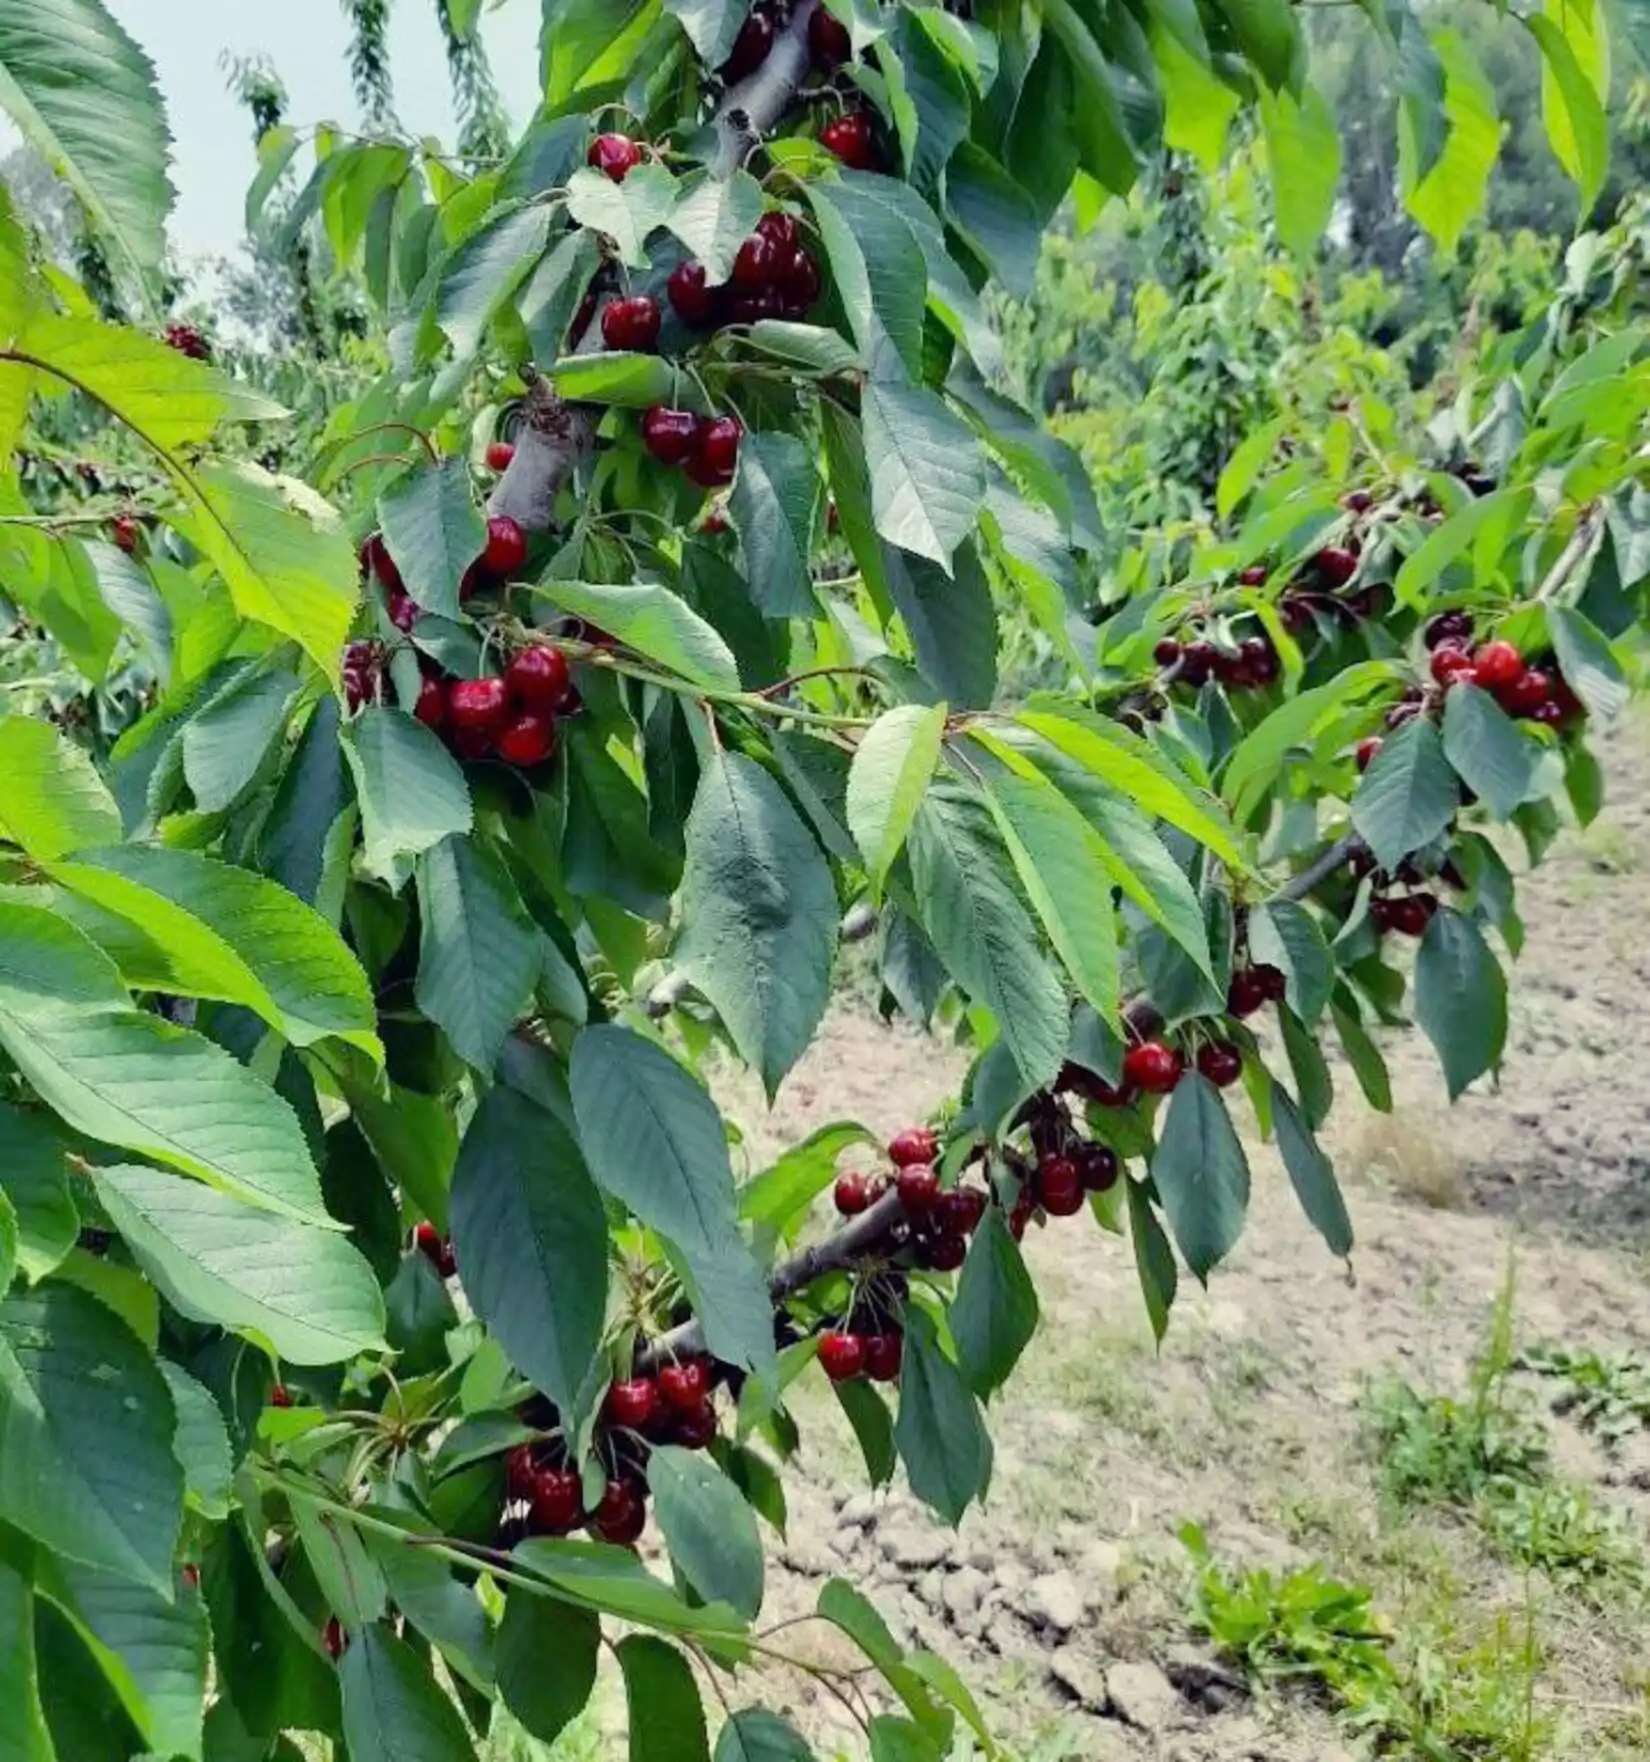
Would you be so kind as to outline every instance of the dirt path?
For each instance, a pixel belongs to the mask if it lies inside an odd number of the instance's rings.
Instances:
[[[1359,1234],[1350,1279],[1301,1217],[1272,1151],[1254,1146],[1256,1193],[1248,1235],[1205,1294],[1187,1281],[1162,1355],[1152,1350],[1128,1246],[1082,1218],[1035,1234],[1027,1246],[1045,1309],[1042,1331],[992,1416],[999,1457],[991,1500],[951,1536],[899,1493],[870,1497],[847,1430],[824,1395],[803,1396],[804,1447],[769,1608],[775,1615],[805,1608],[825,1576],[839,1572],[870,1591],[897,1630],[955,1660],[1029,1758],[1315,1761],[1358,1752],[1327,1717],[1295,1704],[1251,1702],[1188,1638],[1182,1522],[1200,1523],[1222,1560],[1288,1566],[1316,1557],[1332,1572],[1373,1583],[1391,1620],[1452,1633],[1488,1680],[1517,1672],[1494,1648],[1536,1642],[1531,1703],[1552,1726],[1533,1746],[1462,1750],[1462,1755],[1613,1758],[1650,1754],[1643,1603],[1603,1608],[1507,1568],[1462,1521],[1382,1509],[1360,1404],[1371,1380],[1399,1374],[1420,1389],[1461,1390],[1515,1253],[1518,1337],[1650,1354],[1650,1087],[1643,1075],[1650,1048],[1650,738],[1639,728],[1611,744],[1611,806],[1520,889],[1529,940],[1514,975],[1513,1031],[1501,1091],[1474,1093],[1450,1110],[1430,1052],[1416,1036],[1390,1038],[1398,1111],[1375,1116],[1343,1078],[1331,1138]],[[756,1142],[778,1146],[838,1117],[892,1131],[954,1092],[967,1060],[958,1052],[842,1010],[786,1086],[772,1117],[746,1113]],[[1568,1477],[1629,1510],[1641,1540],[1650,1509],[1650,1444],[1642,1433],[1611,1455],[1567,1422],[1553,1421],[1557,1458]],[[828,1748],[841,1714],[800,1694],[797,1707]]]

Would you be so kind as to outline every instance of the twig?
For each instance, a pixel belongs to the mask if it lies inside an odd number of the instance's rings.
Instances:
[[[792,101],[810,66],[811,56],[808,44],[808,23],[820,0],[800,0],[783,31],[778,34],[760,69],[727,90],[712,122],[718,136],[718,149],[711,163],[712,176],[722,179],[730,177]]]
[[[1603,511],[1595,504],[1585,510],[1572,536],[1541,583],[1535,595],[1535,603],[1545,603],[1556,597],[1592,547],[1603,521]]]
[[[757,691],[754,695],[763,698],[771,698],[805,681],[820,678],[840,676],[856,676],[874,680],[878,676],[869,668],[851,665],[820,666],[793,674]]]

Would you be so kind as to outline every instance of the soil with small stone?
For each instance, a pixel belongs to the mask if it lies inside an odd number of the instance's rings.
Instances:
[[[1104,1234],[1087,1215],[1029,1233],[1026,1249],[1044,1307],[1041,1332],[991,1414],[997,1461],[989,1500],[953,1532],[934,1522],[902,1488],[871,1494],[851,1435],[822,1386],[799,1397],[803,1444],[787,1484],[790,1525],[773,1563],[765,1619],[805,1613],[825,1579],[838,1574],[869,1593],[903,1642],[928,1646],[960,1667],[999,1733],[1036,1762],[1160,1758],[1173,1762],[1324,1762],[1361,1753],[1324,1710],[1291,1696],[1252,1697],[1241,1676],[1194,1639],[1186,1621],[1189,1562],[1176,1531],[1194,1521],[1222,1561],[1288,1567],[1309,1560],[1376,1583],[1386,1616],[1403,1626],[1411,1557],[1443,1558],[1465,1623],[1539,1619],[1544,1649],[1537,1691],[1560,1731],[1540,1754],[1591,1759],[1643,1753],[1621,1730],[1650,1739],[1642,1610],[1593,1621],[1559,1592],[1501,1564],[1456,1523],[1383,1509],[1360,1403],[1372,1380],[1398,1373],[1419,1388],[1460,1392],[1514,1260],[1519,1340],[1650,1353],[1650,1081],[1650,736],[1636,725],[1605,748],[1611,800],[1594,828],[1572,833],[1519,890],[1528,939],[1513,973],[1512,1033],[1499,1089],[1483,1084],[1450,1108],[1431,1051],[1417,1033],[1386,1036],[1398,1106],[1390,1117],[1369,1110],[1342,1069],[1329,1134],[1359,1238],[1349,1267],[1333,1259],[1301,1215],[1272,1149],[1251,1142],[1256,1188],[1246,1237],[1204,1293],[1186,1279],[1162,1353],[1153,1350],[1127,1240]],[[750,1138],[754,1161],[833,1119],[856,1118],[887,1134],[955,1094],[966,1053],[841,1008],[767,1114],[746,1089],[728,1097]],[[1567,1420],[1544,1413],[1564,1473],[1630,1512],[1642,1535],[1650,1513],[1650,1434],[1631,1435],[1609,1451]],[[763,1690],[791,1707],[822,1748],[856,1747],[848,1716],[805,1677],[780,1671]],[[786,1638],[822,1661],[835,1656],[829,1629],[809,1623]],[[1530,1384],[1538,1412],[1551,1391]]]

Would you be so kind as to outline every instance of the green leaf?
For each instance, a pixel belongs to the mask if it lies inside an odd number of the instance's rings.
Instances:
[[[1296,57],[1301,47],[1301,30],[1293,8],[1286,0],[1221,0],[1215,10],[1230,28],[1245,56],[1274,88],[1282,88],[1294,75]]]
[[[449,837],[470,832],[472,806],[463,774],[436,734],[400,710],[368,706],[346,727],[342,746],[353,776],[362,816],[364,862],[368,873],[383,880],[394,877],[399,859],[417,856]]]
[[[746,1709],[735,1712],[723,1726],[716,1746],[714,1762],[814,1762],[814,1752],[792,1726],[777,1714],[763,1709]]]
[[[871,1720],[869,1728],[871,1762],[943,1762],[943,1752],[934,1739],[913,1721],[898,1716],[878,1715]]]
[[[876,1144],[875,1136],[857,1122],[835,1122],[816,1129],[808,1137],[790,1146],[774,1163],[738,1190],[740,1217],[759,1228],[766,1227],[788,1234],[813,1202],[835,1179],[838,1158],[842,1151],[855,1144]],[[0,1115],[0,1147],[4,1146],[3,1119]]]
[[[1151,1159],[1151,1172],[1177,1245],[1193,1273],[1206,1284],[1208,1273],[1230,1252],[1242,1231],[1250,1190],[1249,1167],[1220,1091],[1198,1072],[1190,1072],[1180,1080],[1168,1105],[1156,1150]]]
[[[737,754],[720,754],[703,770],[687,830],[687,854],[682,897],[684,931],[678,950],[678,967],[716,1007],[742,1056],[760,1072],[770,1098],[810,1042],[826,1006],[837,930],[836,891],[823,853],[781,789],[756,762]]]
[[[969,244],[1013,297],[1028,300],[1033,292],[1035,269],[1042,247],[1042,223],[1032,199],[1002,165],[970,141],[963,140],[947,166],[945,195],[948,214]]]
[[[384,1319],[381,1293],[368,1263],[345,1236],[257,1210],[222,1192],[161,1170],[137,1165],[101,1166],[94,1172],[99,1195],[114,1224],[144,1270],[171,1304],[187,1316],[237,1331],[290,1363],[301,1365],[333,1364],[382,1346]]]
[[[735,658],[721,635],[680,597],[658,583],[589,584],[551,579],[536,585],[534,592],[559,608],[593,624],[650,661],[654,661],[688,682],[718,690],[739,691],[741,683]]]
[[[725,1605],[693,1605],[669,1583],[651,1573],[633,1552],[598,1542],[534,1539],[516,1546],[514,1560],[523,1570],[604,1613],[658,1630],[698,1634],[742,1634],[748,1625]]]
[[[442,266],[435,296],[435,321],[448,338],[459,361],[467,360],[479,350],[490,322],[531,273],[547,245],[552,214],[548,205],[537,204],[503,209],[490,216],[456,248]],[[432,611],[448,609],[422,600]]]
[[[588,1703],[595,1686],[601,1634],[598,1615],[518,1586],[510,1588],[497,1638],[496,1667],[499,1692],[507,1708],[532,1736],[550,1745]]]
[[[642,409],[658,403],[674,403],[680,388],[679,370],[659,356],[632,352],[612,351],[561,358],[549,370],[549,376],[565,400],[572,402],[590,402]]]
[[[602,259],[600,241],[596,235],[582,229],[568,233],[541,261],[517,296],[516,307],[537,360],[557,362],[566,345],[570,328]],[[564,124],[571,119],[576,127],[581,155],[588,128],[583,117],[557,119]]]
[[[492,1623],[469,1579],[457,1577],[452,1567],[429,1550],[368,1532],[364,1537],[385,1579],[390,1602],[420,1634],[434,1644],[453,1671],[491,1700],[495,1685],[494,1657],[495,1639]]]
[[[248,188],[244,208],[245,227],[248,234],[257,237],[262,231],[265,204],[291,164],[301,143],[298,131],[290,125],[279,124],[263,130],[256,143],[258,170]]]
[[[50,722],[12,715],[0,722],[0,772],[7,780],[0,806],[0,831],[38,861],[49,861],[85,847],[116,842],[123,836],[119,810],[86,750],[67,740]]]
[[[1610,166],[1610,131],[1605,105],[1610,93],[1609,44],[1596,0],[1545,0],[1545,11],[1522,18],[1543,52],[1542,107],[1547,136],[1555,156],[1579,190],[1581,218],[1584,222],[1597,200]]]
[[[1142,1186],[1130,1178],[1126,1183],[1131,1232],[1140,1284],[1155,1338],[1160,1344],[1165,1336],[1178,1285],[1178,1274],[1171,1245]]]
[[[0,0],[0,104],[31,145],[68,184],[102,236],[112,243],[153,300],[158,300],[165,247],[165,224],[174,194],[166,172],[171,142],[151,60],[98,0],[55,0],[45,8],[34,0]]]
[[[1436,728],[1426,719],[1419,716],[1388,736],[1362,779],[1352,802],[1352,820],[1383,869],[1395,870],[1403,858],[1430,842],[1450,825],[1460,804],[1459,787]]]
[[[1438,1052],[1452,1102],[1479,1076],[1500,1065],[1508,1024],[1506,977],[1475,923],[1447,907],[1434,914],[1417,955],[1414,978],[1416,1019]]]
[[[206,1692],[209,1642],[205,1612],[199,1593],[185,1588],[174,1597],[169,1584],[165,1592],[67,1559],[43,1561],[40,1590],[62,1610],[90,1650],[148,1747],[158,1755],[199,1760],[203,1753],[203,1712]]]
[[[451,1229],[469,1303],[517,1368],[554,1402],[564,1417],[575,1415],[601,1339],[607,1296],[607,1232],[603,1205],[572,1136],[556,1118],[516,1091],[500,1086],[487,1096],[466,1131],[454,1175],[451,1198]]]
[[[424,610],[453,619],[460,616],[460,581],[486,544],[486,528],[474,502],[466,460],[456,456],[435,465],[422,464],[387,487],[377,498],[377,514],[384,542],[412,599]]]
[[[248,670],[212,699],[183,726],[181,747],[184,776],[199,810],[212,813],[233,806],[257,779],[281,737],[301,681],[285,668]]]
[[[363,1533],[328,1506],[294,1489],[287,1494],[308,1569],[312,1572],[323,1600],[346,1630],[362,1629],[384,1615],[389,1592],[384,1573],[367,1547]]]
[[[492,849],[468,837],[450,836],[418,858],[417,882],[421,927],[419,965],[415,990],[418,1007],[443,1030],[458,1055],[483,1074],[492,1072],[511,1029],[525,1015],[539,968],[538,936],[501,861]]]
[[[0,1105],[0,1190],[11,1205],[17,1225],[15,1256],[25,1278],[33,1284],[57,1268],[76,1244],[80,1218],[71,1191],[65,1158],[69,1147],[51,1119],[43,1113],[25,1111],[10,1105]]]
[[[340,713],[337,699],[327,696],[317,704],[282,775],[270,812],[258,834],[255,866],[310,905],[318,904],[330,869],[327,860],[329,840],[336,836],[341,816],[351,810],[351,799],[339,736]]]
[[[7,1762],[58,1762],[42,1709],[36,1667],[33,1594],[30,1584],[8,1564],[0,1560],[0,1704],[7,1709]]]
[[[319,1186],[296,1116],[285,1101],[225,1051],[200,1036],[133,1009],[107,957],[60,916],[35,908],[0,902],[0,1041],[37,1094],[71,1126],[91,1138],[173,1164],[254,1204],[310,1222],[327,1223]]]
[[[939,760],[947,713],[944,703],[931,706],[901,705],[880,715],[857,746],[849,774],[846,808],[849,826],[865,862],[873,887],[878,893],[903,845]]]
[[[892,1479],[898,1459],[894,1443],[892,1416],[881,1394],[869,1382],[857,1380],[832,1385],[832,1389],[855,1434],[873,1487],[886,1486]]]
[[[946,967],[974,1000],[991,1010],[1023,1076],[1034,1087],[1050,1082],[1063,1061],[1068,1029],[1067,999],[1038,946],[1035,929],[1004,871],[1002,855],[980,804],[932,790],[914,820],[909,842],[909,859],[918,910],[924,927]]]
[[[1301,1117],[1291,1096],[1274,1082],[1271,1097],[1279,1148],[1292,1184],[1306,1216],[1318,1230],[1333,1253],[1343,1258],[1350,1255],[1354,1242],[1353,1228],[1331,1163]]]
[[[810,569],[814,517],[819,488],[818,470],[806,444],[796,436],[775,432],[748,434],[741,444],[738,473],[731,496],[731,511],[742,542],[751,596],[767,618],[812,617],[815,606]]]
[[[1525,736],[1488,693],[1464,680],[1455,684],[1446,697],[1442,740],[1446,757],[1464,782],[1481,797],[1496,819],[1504,820],[1530,796],[1541,754],[1536,742]]]
[[[1287,976],[1289,1008],[1305,1023],[1315,1023],[1329,1000],[1335,979],[1335,961],[1317,919],[1301,903],[1277,898],[1253,909],[1248,920],[1251,955],[1258,962],[1275,966]]]
[[[986,493],[985,470],[975,434],[936,393],[923,386],[869,381],[861,391],[862,427],[876,529],[889,542],[937,563],[949,573],[954,552],[976,525]]]
[[[1274,453],[1279,439],[1287,427],[1286,420],[1279,418],[1250,432],[1233,451],[1221,472],[1216,487],[1216,508],[1222,519],[1227,519],[1248,493]]]
[[[992,1445],[974,1396],[956,1365],[944,1354],[928,1313],[914,1306],[908,1309],[898,1415],[893,1435],[913,1493],[954,1526],[959,1523],[970,1502],[984,1495],[991,1473]]]
[[[905,218],[844,179],[829,184],[809,184],[807,190],[831,272],[831,279],[862,357],[875,364],[889,348],[908,374],[920,377],[927,278],[922,247]]]
[[[352,1762],[474,1762],[474,1751],[456,1706],[436,1683],[427,1660],[380,1622],[349,1635],[349,1644],[338,1667],[342,1690],[343,1732]]]
[[[963,1376],[976,1394],[986,1399],[1006,1382],[1036,1331],[1040,1310],[1035,1288],[1020,1251],[997,1206],[991,1206],[973,1238],[948,1316]]]
[[[1500,155],[1502,131],[1493,85],[1485,76],[1467,42],[1453,31],[1441,28],[1430,35],[1445,76],[1444,112],[1448,130],[1443,149],[1429,167],[1427,145],[1412,105],[1402,106],[1399,119],[1399,180],[1405,206],[1445,254],[1453,254],[1469,222],[1483,209],[1490,176]]]
[[[1248,873],[1251,868],[1216,799],[1196,788],[1145,741],[1122,728],[1069,709],[1062,713],[1024,711],[1014,719],[1128,798],[1139,809],[1168,823],[1211,850],[1238,873]]]
[[[998,629],[991,590],[973,543],[962,546],[952,561],[950,574],[930,560],[882,545],[879,571],[889,597],[909,633],[919,673],[938,695],[959,706],[982,709],[990,705],[997,686]]]
[[[673,1564],[690,1585],[707,1601],[726,1603],[749,1621],[756,1619],[763,1597],[763,1552],[753,1510],[731,1480],[708,1457],[673,1446],[656,1447],[649,1458],[647,1474],[654,1510]]]
[[[177,1422],[172,1448],[184,1473],[186,1498],[208,1521],[219,1522],[229,1515],[234,1467],[230,1442],[223,1414],[212,1395],[198,1382],[174,1364],[163,1360],[159,1365],[172,1396]]]
[[[1259,104],[1273,186],[1277,231],[1287,250],[1309,263],[1332,213],[1341,170],[1341,137],[1330,105],[1316,89],[1308,86],[1298,99],[1287,90],[1260,90]]]
[[[133,844],[86,852],[77,861],[53,865],[51,875],[76,894],[136,925],[159,962],[140,962],[137,971],[116,948],[128,982],[144,987],[245,1005],[296,1046],[309,1046],[333,1036],[381,1059],[374,998],[367,977],[339,935],[318,912],[263,876],[191,851]]]
[[[1330,1115],[1333,1103],[1333,1080],[1317,1031],[1304,1024],[1292,1008],[1284,1007],[1279,1010],[1279,1023],[1285,1048],[1299,1093],[1301,1111],[1309,1127],[1315,1130],[1323,1125]]]
[[[986,778],[983,792],[1024,889],[1078,991],[1104,1019],[1115,1019],[1119,1004],[1119,975],[1116,922],[1109,889],[1095,885],[1095,875],[1107,867],[1103,845],[1076,807],[1026,761],[1017,761],[1023,772],[1001,773]],[[1009,751],[982,737],[999,755]]]
[[[603,173],[589,167],[578,167],[567,180],[567,213],[576,223],[602,233],[612,240],[622,263],[635,270],[647,267],[645,243],[651,232],[670,221],[677,201],[677,180],[664,165],[650,160],[636,167],[617,185]]]
[[[1563,678],[1581,699],[1591,715],[1603,722],[1613,721],[1625,707],[1630,694],[1628,684],[1606,638],[1581,613],[1569,608],[1547,607],[1548,628]]]
[[[1340,1042],[1366,1100],[1378,1112],[1392,1113],[1393,1103],[1389,1076],[1384,1058],[1365,1027],[1352,994],[1343,986],[1338,989],[1331,1011]]]
[[[135,1336],[96,1299],[68,1285],[51,1283],[30,1294],[12,1293],[0,1306],[0,1478],[0,1516],[57,1554],[172,1595],[172,1563],[181,1515],[183,1475],[171,1451],[174,1417],[169,1391],[154,1361]]]
[[[763,215],[765,204],[761,184],[741,169],[726,179],[707,174],[681,190],[666,225],[705,269],[710,285],[726,284],[732,274],[734,258]],[[686,0],[687,5],[697,7],[700,18],[684,17],[683,23],[692,36],[698,23],[701,35],[729,36],[737,31],[741,22],[731,0]],[[725,48],[722,54],[705,58],[712,67],[727,57]],[[714,24],[702,14],[713,9],[720,15]],[[681,14],[683,5],[671,8]]]
[[[624,1681],[629,1719],[629,1762],[709,1762],[710,1755],[705,1718],[697,1682],[687,1660],[677,1649],[655,1636],[633,1634],[620,1641],[615,1649]]]

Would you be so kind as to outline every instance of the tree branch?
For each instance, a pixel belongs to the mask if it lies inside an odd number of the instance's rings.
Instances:
[[[785,28],[777,36],[765,61],[752,75],[728,89],[711,123],[718,135],[718,147],[710,166],[714,177],[728,179],[789,106],[809,68],[808,23],[820,0],[800,0]]]
[[[595,419],[585,407],[567,403],[549,380],[541,375],[530,386],[523,408],[523,423],[517,435],[515,454],[488,501],[487,512],[491,517],[509,517],[529,533],[543,533],[551,528],[555,502],[561,488],[595,442]]]

